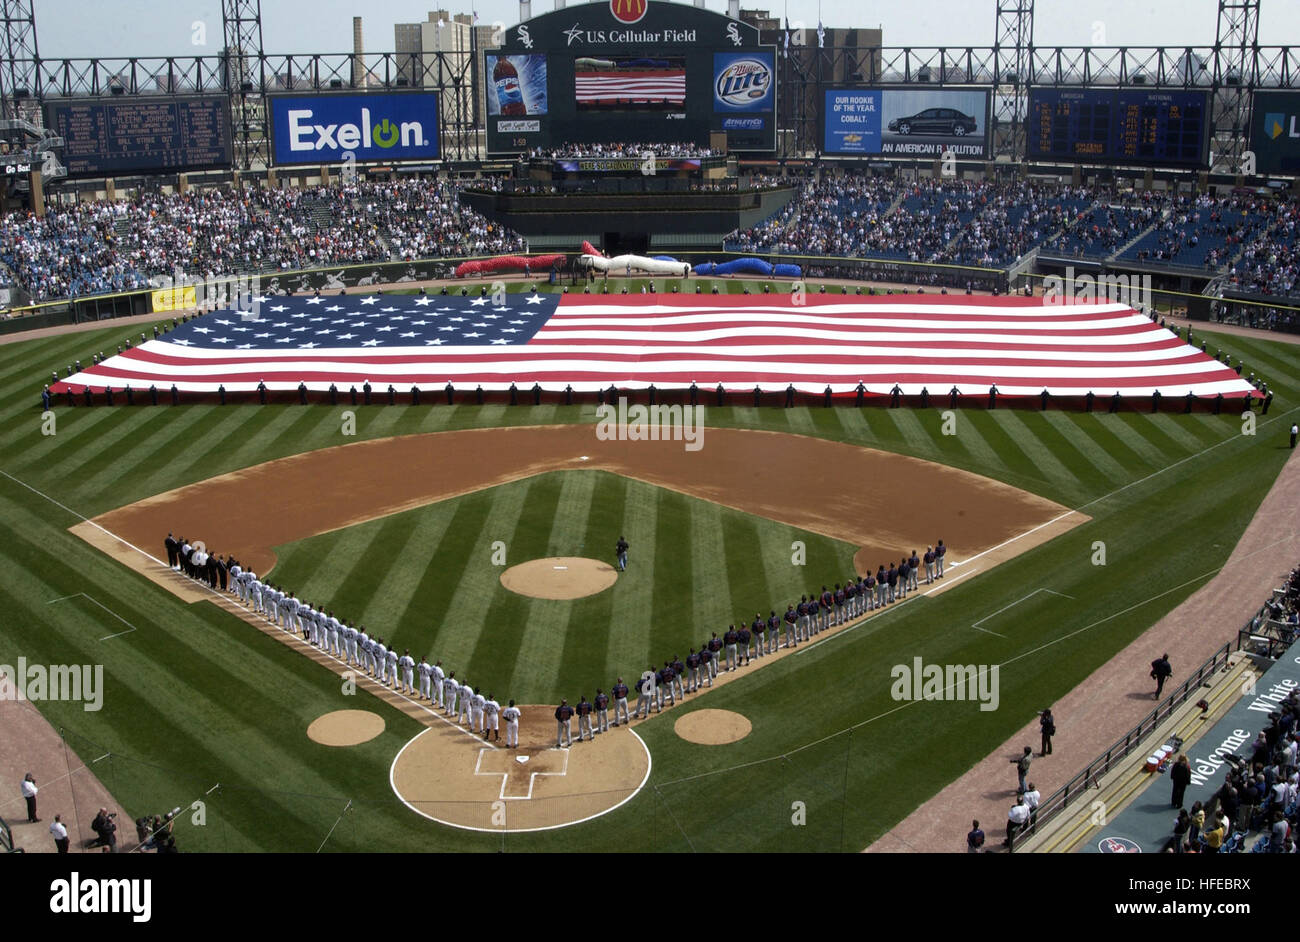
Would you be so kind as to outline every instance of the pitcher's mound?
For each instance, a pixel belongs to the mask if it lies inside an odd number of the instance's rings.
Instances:
[[[385,720],[379,715],[370,711],[358,710],[341,710],[324,714],[311,723],[307,731],[309,738],[318,743],[330,746],[351,746],[366,742],[380,735],[385,727]]]
[[[716,709],[701,709],[689,713],[679,718],[674,725],[674,731],[680,738],[693,743],[709,745],[718,745],[736,742],[746,737],[752,730],[752,723],[743,715],[732,711]]]
[[[515,593],[531,597],[554,600],[571,600],[597,594],[613,585],[617,579],[617,570],[610,564],[593,559],[576,557],[554,557],[528,561],[507,569],[500,575],[500,581],[505,588]]]

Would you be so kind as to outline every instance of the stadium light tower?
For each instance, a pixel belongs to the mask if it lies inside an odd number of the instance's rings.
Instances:
[[[1211,169],[1236,174],[1242,172],[1242,163],[1250,133],[1250,112],[1252,93],[1257,80],[1259,0],[1220,0],[1215,44],[1212,105],[1214,140],[1218,147],[1217,159]]]
[[[230,100],[233,135],[237,143],[236,164],[243,169],[251,169],[260,161],[263,167],[269,166],[269,147],[266,134],[262,80],[263,45],[260,0],[221,0],[225,46],[223,50],[225,87]]]
[[[7,119],[25,119],[40,123],[40,101],[37,36],[34,15],[34,0],[0,0],[0,15],[3,19],[5,44],[3,66],[0,70],[0,117]],[[20,101],[29,102],[25,110]]]
[[[992,141],[994,159],[1006,156],[1013,162],[1022,161],[1025,149],[1025,116],[1027,112],[1028,76],[1032,59],[1034,10],[1033,0],[997,0],[997,18],[993,62],[996,71],[993,90],[995,126]]]

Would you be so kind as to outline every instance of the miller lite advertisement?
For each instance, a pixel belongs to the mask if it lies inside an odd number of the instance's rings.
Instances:
[[[740,53],[714,53],[713,99],[715,112],[771,112],[774,107],[775,70],[773,57],[770,53],[756,51]]]

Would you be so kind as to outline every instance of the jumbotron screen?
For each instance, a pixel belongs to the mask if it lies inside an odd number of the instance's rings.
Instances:
[[[772,151],[776,140],[777,61],[775,47],[761,45],[757,28],[693,6],[655,2],[621,3],[606,0],[545,13],[506,30],[503,45],[485,54],[488,152],[496,155],[564,145],[618,141],[636,144],[708,143],[711,133],[726,133],[730,151]]]

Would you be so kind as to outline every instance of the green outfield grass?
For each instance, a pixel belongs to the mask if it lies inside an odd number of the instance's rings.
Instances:
[[[421,726],[363,693],[344,698],[338,677],[211,606],[185,604],[65,532],[79,518],[257,462],[341,443],[339,410],[317,405],[57,409],[57,435],[42,435],[38,394],[51,369],[116,344],[131,331],[111,328],[0,347],[0,613],[0,663],[103,663],[107,677],[104,710],[87,714],[76,703],[40,705],[78,754],[94,766],[133,815],[207,800],[206,826],[183,822],[178,837],[183,850],[747,850],[860,849],[977,761],[1217,572],[1288,456],[1285,431],[1300,412],[1300,347],[1217,334],[1212,341],[1267,379],[1277,398],[1253,437],[1243,436],[1239,415],[1156,415],[958,409],[958,435],[940,434],[940,410],[710,408],[709,424],[783,431],[867,445],[967,468],[1083,510],[1093,521],[937,598],[915,598],[856,629],[710,693],[702,705],[739,710],[754,722],[754,733],[730,747],[700,747],[676,739],[669,716],[639,726],[655,760],[648,789],[609,816],[563,831],[507,837],[456,831],[414,816],[387,785],[392,756]],[[766,610],[799,587],[842,577],[850,547],[605,473],[548,474],[283,547],[277,577],[395,635],[523,701],[609,680],[608,674],[706,635],[730,614]],[[489,586],[496,570],[471,573],[463,560],[503,538],[511,561],[561,551],[608,557],[610,534],[631,518],[653,535],[633,543],[633,562],[654,584],[626,580],[600,596],[567,605],[524,601]],[[592,407],[427,406],[357,408],[357,438],[501,425],[593,422]],[[919,656],[927,663],[1002,664],[999,710],[983,713],[970,703],[897,703],[889,697],[890,668]],[[303,731],[312,718],[336,708],[375,709],[387,718],[386,733],[363,746],[339,751],[311,743]],[[807,572],[789,573],[789,542],[808,540]],[[984,625],[1004,638],[970,629],[972,622],[1020,601]],[[122,626],[97,606],[103,605],[137,630],[102,642]],[[1095,540],[1106,543],[1107,566],[1090,565]],[[806,803],[807,825],[790,825],[795,801]],[[367,565],[379,546],[392,547],[388,563]]]

